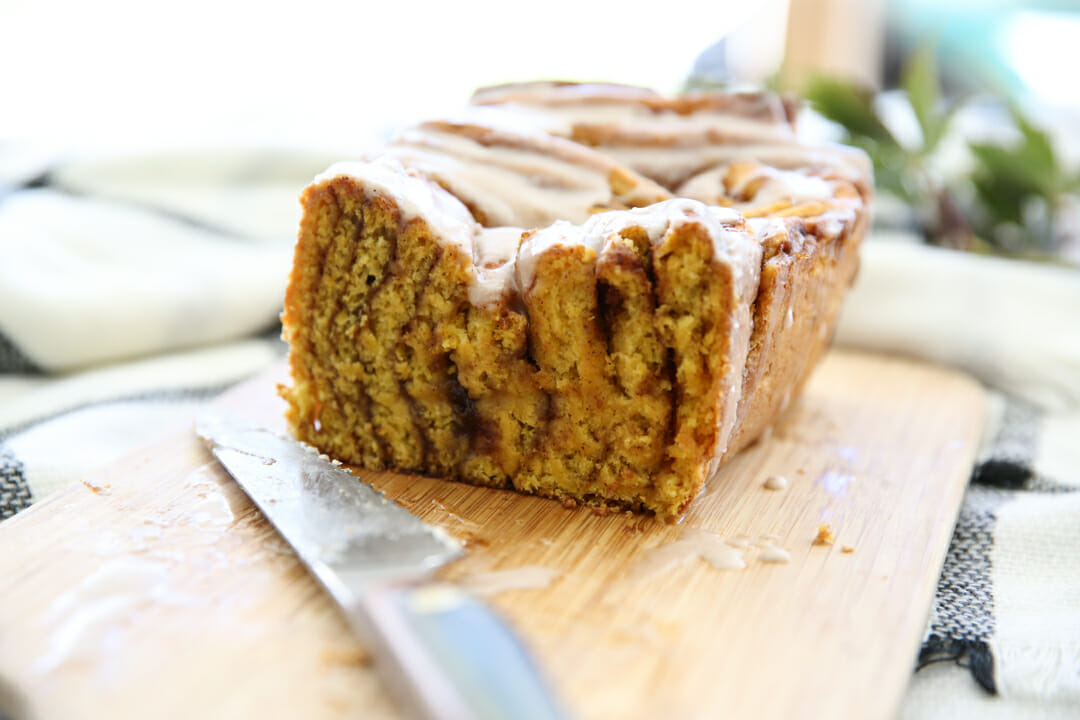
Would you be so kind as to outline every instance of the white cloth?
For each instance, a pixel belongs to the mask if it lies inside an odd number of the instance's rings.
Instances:
[[[0,208],[0,331],[41,369],[60,371],[222,341],[251,334],[272,324],[283,294],[291,252],[288,244],[253,244],[142,209],[72,196],[41,188],[11,195]]]
[[[864,248],[859,277],[844,306],[836,338],[840,344],[914,356],[963,369],[989,386],[1049,409],[1080,409],[1080,273],[1077,269],[981,256],[930,247],[903,240],[879,238]]]
[[[70,157],[52,164],[39,152],[35,169],[46,178],[47,188],[13,192],[0,198],[0,332],[38,367],[55,372],[243,337],[273,324],[280,306],[299,215],[298,192],[331,160],[327,154],[293,151],[208,151],[143,153],[108,157]],[[25,179],[35,174],[19,161],[10,176]]]
[[[168,152],[110,157],[68,157],[61,160],[45,152],[21,153],[2,145],[0,181],[9,183],[7,195],[0,195],[0,519],[138,448],[156,435],[189,421],[197,405],[281,357],[284,347],[276,334],[299,214],[298,193],[330,160],[320,153],[232,151]],[[30,181],[31,189],[12,187]]]
[[[315,174],[341,158],[338,154],[280,149],[231,149],[176,150],[118,154],[93,154],[67,159],[50,173],[50,182],[61,190],[130,204],[196,220],[205,226],[243,238],[279,241],[294,238],[300,213],[298,192]]]

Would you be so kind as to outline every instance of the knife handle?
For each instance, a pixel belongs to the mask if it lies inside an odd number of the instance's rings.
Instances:
[[[376,665],[391,692],[415,717],[427,720],[562,720],[567,718],[518,638],[495,613],[460,589],[446,583],[416,586],[396,585],[371,588],[348,613],[355,630],[371,645]]]

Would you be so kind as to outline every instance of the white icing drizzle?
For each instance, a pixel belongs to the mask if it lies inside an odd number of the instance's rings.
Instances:
[[[790,553],[784,549],[771,544],[762,549],[758,556],[759,561],[764,563],[783,564],[790,563],[791,559]]]
[[[481,89],[474,95],[472,103],[499,108],[519,126],[532,127],[571,138],[584,135],[594,139],[604,152],[672,189],[699,171],[736,160],[753,160],[782,169],[812,165],[829,167],[849,179],[868,184],[873,172],[866,154],[854,148],[825,144],[810,145],[799,141],[778,97],[769,94],[698,97],[705,102],[697,103],[690,97],[674,103],[647,89],[609,85],[563,85],[547,83],[530,83]],[[486,117],[492,116],[491,107],[475,109]]]
[[[54,599],[47,617],[50,627],[48,651],[34,662],[33,669],[39,673],[48,673],[67,663],[79,661],[93,661],[115,646],[133,623],[134,616],[146,608],[169,601],[169,567],[163,563],[136,557],[121,557],[106,562],[81,581]]]
[[[532,589],[541,589],[548,586],[561,575],[561,571],[551,568],[534,565],[528,565],[510,569],[475,573],[467,576],[460,581],[463,586],[470,591],[479,595],[488,596],[511,590]]]
[[[473,124],[445,121],[428,123],[402,132],[382,153],[436,180],[468,206],[482,213],[482,220],[488,227],[519,226],[528,228],[545,226],[557,220],[584,222],[596,207],[610,207],[613,197],[610,175],[622,168],[606,156],[576,143],[545,134],[506,128],[504,123]],[[645,204],[669,197],[665,190],[642,178],[636,178],[632,185]],[[623,176],[632,177],[628,170],[622,169]]]
[[[736,285],[741,287],[746,276],[755,272],[760,261],[761,248],[754,236],[745,230],[740,215],[732,209],[710,206],[692,199],[671,199],[643,208],[594,214],[579,226],[562,220],[523,236],[518,227],[480,228],[464,204],[437,184],[415,174],[416,170],[405,168],[398,159],[383,156],[371,162],[346,162],[336,164],[315,179],[315,184],[327,183],[344,177],[355,181],[369,194],[383,194],[397,205],[404,223],[416,218],[423,219],[442,242],[458,247],[472,261],[469,297],[476,307],[498,302],[511,290],[527,291],[533,285],[537,260],[546,252],[556,246],[586,245],[599,256],[607,237],[633,227],[641,227],[653,242],[659,242],[667,233],[691,223],[703,228],[712,241],[715,261],[731,264]],[[747,324],[747,318],[735,318],[738,328]]]
[[[724,179],[728,172],[729,164],[723,164],[692,176],[676,189],[676,195],[695,199],[708,203],[715,203],[717,198],[725,196],[724,187]]]
[[[703,169],[739,161],[757,162],[781,169],[796,169],[801,167],[818,166],[828,167],[840,177],[855,182],[864,182],[873,175],[869,159],[858,150],[840,145],[805,145],[792,142],[773,143],[692,145],[667,147],[651,147],[647,145],[609,146],[603,148],[604,152],[624,164],[668,187],[678,187],[688,179]]]
[[[422,218],[444,242],[458,246],[471,257],[474,238],[480,228],[464,204],[452,195],[428,180],[409,171],[398,161],[392,158],[378,158],[371,162],[349,161],[336,163],[315,178],[313,184],[318,185],[342,178],[352,179],[362,185],[368,194],[383,194],[392,200],[402,215],[402,222],[406,223],[415,218]]]
[[[753,200],[760,205],[766,205],[778,202],[787,202],[794,205],[830,199],[834,192],[834,184],[822,178],[795,171],[785,171],[763,166],[745,180],[746,182],[764,176],[765,181],[758,189]]]
[[[236,521],[236,514],[228,496],[224,494],[216,480],[212,464],[206,464],[193,471],[186,479],[186,484],[194,493],[198,499],[193,501],[192,507],[188,516],[192,522],[198,525],[228,527]]]
[[[582,226],[560,221],[549,226],[525,235],[518,250],[514,276],[517,288],[522,291],[528,291],[532,286],[535,276],[536,265],[540,256],[550,249],[557,246],[586,245],[587,236],[583,232]]]
[[[472,260],[469,292],[470,302],[477,306],[498,302],[513,282],[513,262],[522,230],[514,227],[483,228],[477,223],[463,203],[438,185],[408,170],[395,158],[383,156],[369,162],[354,161],[337,163],[315,178],[313,186],[345,178],[356,182],[369,194],[381,194],[393,201],[401,214],[401,221],[407,223],[418,217],[427,223],[440,242],[460,249],[465,256]]]
[[[766,489],[777,491],[785,490],[788,486],[788,482],[787,478],[781,475],[771,475],[765,480],[763,484]]]
[[[620,233],[630,228],[641,228],[652,243],[657,243],[668,233],[689,224],[695,224],[708,233],[713,244],[715,260],[731,264],[737,286],[746,272],[752,272],[760,260],[761,249],[757,240],[749,233],[737,226],[741,225],[741,216],[732,209],[706,205],[699,201],[683,198],[675,198],[646,207],[597,214],[581,225],[559,222],[525,236],[518,252],[516,280],[520,289],[526,291],[533,286],[537,261],[546,252],[556,246],[585,245],[598,254],[602,251],[604,242],[610,235]]]
[[[747,218],[747,222],[754,234],[759,238],[764,239],[785,233],[787,229],[786,221],[784,218],[764,217]]]
[[[469,287],[469,299],[471,304],[477,307],[493,304],[502,300],[508,291],[514,287],[514,262],[523,232],[522,228],[510,227],[482,229],[476,237],[473,247],[473,281]]]
[[[548,105],[541,108],[517,103],[511,103],[499,106],[502,113],[515,116],[513,122],[520,127],[530,127],[565,137],[572,137],[581,132],[615,132],[617,138],[625,142],[632,138],[644,138],[661,145],[684,142],[689,138],[704,140],[710,135],[722,135],[726,141],[748,143],[795,138],[790,126],[713,110],[699,110],[689,115],[683,115],[671,110],[657,112],[639,103],[596,102],[585,104]],[[467,117],[488,119],[492,117],[491,107],[468,110]]]
[[[663,98],[658,92],[644,87],[613,83],[568,82],[540,80],[500,84],[478,88],[470,99],[471,103],[483,105],[489,103],[517,103],[543,105],[550,104],[582,102],[596,102],[657,100]]]
[[[496,228],[485,228],[481,230],[474,244],[473,261],[478,267],[488,269],[500,267],[515,258],[522,235],[525,231],[521,228],[508,226]]]
[[[835,190],[835,183],[799,170],[781,170],[766,166],[759,166],[742,177],[739,183],[729,189],[725,189],[724,180],[729,171],[730,165],[724,164],[694,176],[677,189],[677,195],[696,199],[712,204],[723,198],[733,198],[737,201],[731,206],[744,210],[780,203],[785,203],[791,206],[833,199]],[[757,185],[753,194],[748,194],[747,189],[753,183]]]
[[[631,227],[641,227],[655,244],[674,228],[692,222],[705,230],[713,242],[715,260],[730,265],[742,295],[752,292],[761,252],[759,238],[786,231],[781,219],[752,219],[749,233],[736,210],[711,207],[692,199],[671,199],[634,210],[592,214],[614,202],[613,173],[632,167],[674,188],[702,167],[713,168],[687,181],[680,193],[714,202],[727,163],[747,159],[766,164],[742,180],[757,183],[754,199],[737,204],[739,209],[782,201],[796,204],[834,198],[834,182],[786,168],[827,167],[840,176],[863,182],[871,173],[865,153],[841,146],[799,144],[777,98],[766,96],[704,102],[685,112],[650,90],[613,86],[571,86],[528,84],[480,91],[473,101],[496,105],[470,107],[464,121],[429,122],[403,132],[370,162],[340,162],[316,178],[316,184],[348,176],[373,195],[383,194],[395,202],[405,223],[420,216],[442,243],[459,248],[472,261],[469,300],[476,307],[499,303],[511,292],[526,292],[533,286],[538,259],[553,247],[578,245],[602,256],[606,239]],[[855,207],[832,210],[814,219],[816,233],[839,234],[855,220]],[[647,204],[668,196],[662,187],[630,174],[632,204]],[[599,152],[549,133],[573,137],[574,129],[588,126],[610,139]],[[748,298],[740,297],[740,310],[733,319],[736,334],[749,329]],[[522,228],[541,228],[523,236]],[[479,227],[473,213],[490,228]]]
[[[845,228],[853,226],[856,220],[855,208],[836,208],[816,218],[816,228],[819,234],[823,237],[835,238],[840,236],[843,232]]]
[[[643,88],[605,84],[576,84],[527,83],[480,89],[472,98],[473,108],[482,112],[493,105],[506,113],[518,116],[517,122],[567,137],[574,137],[576,131],[593,129],[613,135],[617,144],[645,138],[661,144],[686,143],[688,139],[714,137],[719,133],[729,142],[794,138],[794,132],[779,97],[769,93],[686,96],[677,100],[669,100],[654,91]]]
[[[747,567],[741,551],[733,546],[722,536],[702,529],[688,528],[677,541],[650,549],[644,555],[631,569],[627,578],[636,581],[647,581],[684,565],[698,558],[703,559],[718,570],[737,570]]]

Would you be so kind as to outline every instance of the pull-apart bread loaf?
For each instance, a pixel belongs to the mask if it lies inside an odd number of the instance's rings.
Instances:
[[[433,122],[410,128],[366,160],[338,163],[314,180],[301,197],[304,210],[283,317],[293,384],[283,392],[296,436],[343,461],[371,468],[395,468],[601,507],[647,510],[668,521],[680,516],[722,460],[759,437],[796,396],[827,344],[841,299],[857,268],[857,246],[866,229],[871,180],[863,158],[846,147],[800,145],[791,131],[788,107],[771,96],[710,94],[670,100],[637,88],[539,83],[482,90],[464,120]],[[584,125],[605,142],[582,142]]]

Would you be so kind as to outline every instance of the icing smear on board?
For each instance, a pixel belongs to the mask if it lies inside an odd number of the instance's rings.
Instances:
[[[46,673],[68,663],[80,661],[93,661],[101,657],[102,651],[117,648],[122,642],[122,636],[132,623],[133,616],[150,605],[168,601],[170,597],[168,590],[169,570],[164,563],[139,558],[121,557],[106,563],[78,584],[55,599],[46,619],[55,625],[49,636],[49,650],[33,664],[37,672]]]
[[[545,588],[561,575],[561,572],[552,568],[534,565],[526,565],[519,567],[503,570],[490,571],[471,574],[461,580],[461,584],[467,589],[479,595],[487,596],[511,590],[526,589],[540,589]]]
[[[746,564],[740,549],[733,547],[722,535],[695,528],[688,528],[677,541],[650,549],[631,569],[629,579],[640,581],[649,580],[700,558],[719,570],[734,570],[746,568]]]
[[[717,570],[741,570],[747,567],[746,553],[751,553],[753,559],[765,564],[788,564],[791,560],[791,554],[777,544],[782,539],[776,535],[762,535],[756,542],[745,536],[730,538],[700,528],[688,528],[676,541],[649,549],[631,569],[627,577],[629,581],[648,581],[699,559],[703,560]]]
[[[237,523],[254,509],[238,485],[231,481],[215,461],[194,469],[183,479],[182,490],[186,507],[174,504],[144,510],[145,516],[133,515],[131,526],[89,527],[78,535],[78,543],[65,550],[91,557],[83,576],[72,579],[70,585],[56,597],[41,618],[45,631],[39,654],[26,658],[34,672],[44,675],[77,667],[79,672],[90,670],[99,678],[108,677],[111,670],[126,662],[128,644],[152,625],[163,606],[199,607],[202,612],[193,615],[201,625],[222,620],[230,609],[249,600],[243,596],[229,597],[227,604],[180,589],[194,580],[200,582],[232,564],[251,564],[274,550],[275,537],[260,545],[260,553],[235,557],[226,550],[239,542]],[[229,615],[227,620],[234,629],[237,620]]]

